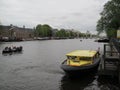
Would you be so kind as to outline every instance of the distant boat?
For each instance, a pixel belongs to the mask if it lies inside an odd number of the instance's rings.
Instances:
[[[97,70],[100,62],[100,55],[98,51],[92,50],[75,50],[77,51],[73,51],[67,54],[66,53],[67,58],[66,60],[62,62],[61,67],[66,73],[70,75],[74,75],[79,74],[77,75],[85,73],[90,73]]]
[[[79,41],[82,42],[82,40]]]
[[[95,42],[104,42],[102,43],[106,42],[109,42],[109,39],[105,38],[101,39],[95,40]]]

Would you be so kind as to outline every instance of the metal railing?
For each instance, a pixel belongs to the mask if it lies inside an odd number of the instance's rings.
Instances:
[[[115,47],[119,54],[120,52],[120,39],[113,38],[109,41],[114,44]]]

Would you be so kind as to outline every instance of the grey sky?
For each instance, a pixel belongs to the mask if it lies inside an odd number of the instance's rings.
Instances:
[[[8,25],[13,24],[13,25],[22,26],[24,25],[29,28],[32,28],[38,24],[48,24],[54,28],[58,28],[73,29],[78,30],[82,32],[86,32],[88,30],[91,32],[95,33],[97,19],[98,20],[100,17],[99,13],[102,11],[103,7],[103,5],[109,0],[0,0],[0,19],[2,24],[4,25]]]

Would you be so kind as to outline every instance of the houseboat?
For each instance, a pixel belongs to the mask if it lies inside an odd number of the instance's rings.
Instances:
[[[83,73],[90,73],[97,70],[100,62],[100,55],[99,51],[95,50],[75,50],[77,51],[73,51],[67,54],[66,53],[67,59],[66,60],[62,62],[61,67],[67,74],[74,75],[80,73],[80,74]]]

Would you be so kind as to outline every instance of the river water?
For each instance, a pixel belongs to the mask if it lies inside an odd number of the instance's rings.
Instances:
[[[112,77],[110,78],[101,78],[95,74],[89,77],[71,78],[68,77],[60,67],[61,62],[66,59],[65,54],[71,51],[81,49],[97,50],[99,46],[101,49],[101,53],[103,49],[103,44],[101,43],[94,42],[94,40],[92,39],[83,39],[81,42],[80,39],[69,39],[67,40],[55,40],[35,41],[15,42],[10,42],[0,43],[0,52],[2,52],[3,48],[7,46],[23,46],[23,52],[21,53],[15,53],[11,55],[7,54],[6,55],[2,55],[2,53],[0,53],[0,90],[119,90],[119,88],[116,79],[115,81]]]

